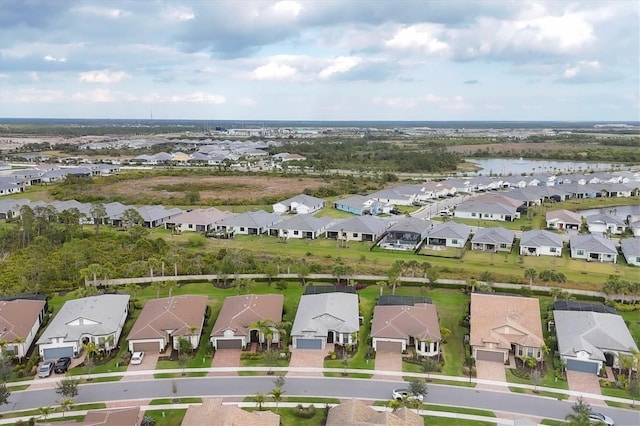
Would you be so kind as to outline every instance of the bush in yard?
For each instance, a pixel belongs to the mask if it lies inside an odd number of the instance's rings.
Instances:
[[[311,419],[315,416],[316,412],[315,406],[312,404],[305,408],[302,404],[298,404],[293,410],[294,415],[299,418],[307,419]]]

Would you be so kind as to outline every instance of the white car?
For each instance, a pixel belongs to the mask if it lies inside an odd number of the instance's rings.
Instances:
[[[417,399],[422,402],[424,398],[425,397],[421,394],[417,395],[413,395],[407,388],[397,388],[399,389],[394,389],[392,393],[392,398],[398,401],[405,399],[409,400],[413,399]]]
[[[614,421],[611,417],[601,413],[595,412],[591,412],[589,415],[589,419],[592,424],[596,424],[610,426],[614,426]]]
[[[144,357],[144,352],[140,351],[141,352],[133,352],[132,356],[131,357],[130,364],[134,365],[138,365],[141,364]]]

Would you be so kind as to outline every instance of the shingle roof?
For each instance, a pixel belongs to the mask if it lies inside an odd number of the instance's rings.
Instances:
[[[337,221],[327,227],[327,231],[338,231],[343,230],[347,232],[369,233],[378,234],[384,231],[389,226],[389,222],[385,219],[374,216],[366,215],[364,216],[356,216]]]
[[[452,221],[447,222],[434,224],[433,228],[428,232],[428,237],[433,238],[457,238],[463,240],[469,239],[470,232],[470,228],[466,225],[457,223]]]
[[[285,206],[290,206],[294,203],[305,205],[310,207],[323,204],[324,200],[319,198],[304,194],[300,194],[295,196],[277,203],[275,204],[281,204]]]
[[[335,406],[330,409],[326,421],[326,426],[372,426],[376,425],[385,426],[423,426],[424,420],[421,416],[405,407],[399,409],[393,412],[394,413],[385,410],[380,412],[365,404],[362,400],[351,399]]]
[[[557,210],[546,212],[546,222],[553,221],[560,221],[564,223],[570,223],[579,225],[583,222],[581,216],[577,213],[564,209]]]
[[[213,224],[227,217],[235,216],[235,214],[229,211],[222,211],[214,207],[212,207],[205,209],[196,209],[186,212],[180,214],[171,219],[171,222],[178,224]]]
[[[172,336],[180,336],[192,334],[189,329],[191,327],[198,327],[195,333],[200,334],[208,300],[207,296],[197,295],[183,295],[166,298],[156,299],[150,299],[145,305],[126,340],[155,339],[167,337],[168,330]]]
[[[571,237],[569,243],[572,250],[580,249],[589,252],[611,254],[618,254],[617,250],[614,244],[611,240],[591,234],[585,235],[578,235]]]
[[[411,306],[393,305],[379,306],[375,306],[371,328],[371,338],[386,338],[407,339],[410,337],[418,337],[423,340],[429,339],[432,341],[437,341],[441,339],[437,314],[435,306],[431,304],[418,304]]]
[[[621,249],[624,255],[628,257],[631,256],[640,256],[640,237],[630,238],[622,239],[620,243],[621,245]]]
[[[495,343],[500,349],[510,349],[512,343],[530,347],[542,347],[543,339],[538,298],[530,298],[489,294],[473,293],[471,297],[470,324],[470,345],[475,346],[484,346],[490,342]],[[504,333],[505,328],[518,331],[513,333]]]
[[[307,214],[299,214],[287,218],[271,227],[272,229],[289,230],[298,230],[316,232],[333,223],[333,219],[329,217],[317,217]]]
[[[604,351],[611,350],[629,353],[633,350],[638,352],[638,348],[623,319],[620,315],[585,311],[563,311],[555,310],[553,311],[559,351],[562,355],[575,356],[577,352],[582,350],[588,352],[590,359],[605,361]]]
[[[598,213],[600,214],[591,215],[586,217],[587,223],[590,224],[600,223],[607,224],[614,224],[617,226],[624,226],[624,219],[621,218],[612,214],[604,213]]]
[[[401,219],[396,223],[389,227],[388,231],[407,231],[422,234],[424,233],[434,225],[434,223],[430,221],[413,217],[406,217]]]
[[[223,305],[212,330],[210,336],[223,336],[225,330],[231,329],[235,331],[236,336],[247,335],[251,324],[261,320],[269,320],[278,323],[282,320],[282,314],[284,297],[280,294],[268,294],[258,295],[251,294],[247,295],[234,296],[225,298]]]
[[[306,295],[301,297],[291,333],[292,336],[302,335],[306,332],[310,332],[317,336],[326,337],[329,330],[345,333],[351,333],[359,331],[358,295],[349,293],[335,292],[337,293],[329,293]]]
[[[120,294],[105,294],[96,296],[70,300],[65,303],[38,340],[36,344],[48,344],[52,338],[63,337],[66,342],[78,341],[83,334],[95,335],[107,335],[117,331],[124,313],[128,310],[130,295]],[[82,325],[71,326],[67,324],[75,320],[80,320]]]
[[[246,212],[233,217],[226,218],[219,221],[219,225],[232,226],[237,226],[261,228],[270,226],[281,221],[282,217],[275,213],[268,213],[262,209],[254,212]]]
[[[0,301],[0,341],[12,342],[19,338],[26,338],[29,334],[32,328],[47,303],[43,300],[30,300],[18,299],[10,301]]]
[[[223,405],[222,399],[203,399],[202,405],[197,405],[193,404],[189,406],[181,424],[183,426],[198,426],[205,425],[228,426],[280,426],[280,416],[270,411],[246,411],[233,404]]]
[[[482,243],[497,244],[501,243],[512,244],[514,240],[515,236],[514,232],[501,227],[490,227],[488,228],[480,228],[474,235],[472,239],[472,243]]]
[[[532,230],[523,232],[521,236],[520,247],[563,247],[563,241],[561,236],[545,230]]]

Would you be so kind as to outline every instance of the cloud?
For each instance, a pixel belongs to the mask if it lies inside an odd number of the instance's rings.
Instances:
[[[467,80],[463,82],[466,85],[474,85],[479,83],[479,80],[475,79],[471,79],[473,80]]]
[[[342,56],[334,59],[330,61],[329,65],[320,71],[319,77],[323,79],[331,78],[333,76],[337,74],[342,74],[347,72],[361,64],[364,61],[360,58],[352,56],[348,57]]]
[[[165,9],[164,14],[164,19],[171,21],[182,22],[189,21],[195,18],[195,15],[191,8],[184,6],[170,6]]]
[[[127,79],[131,79],[131,75],[123,71],[95,70],[97,71],[91,71],[80,73],[79,77],[80,81],[91,83],[109,84],[113,83],[117,83]]]
[[[213,94],[202,92],[195,92],[195,93],[179,95],[174,95],[169,98],[169,101],[173,103],[198,103],[217,104],[217,105],[226,103],[226,98],[221,95]]]
[[[16,102],[21,103],[50,103],[60,101],[64,95],[62,91],[54,90],[44,90],[32,88],[21,90],[11,96]]]
[[[61,62],[63,63],[67,61],[67,59],[65,58],[58,58],[48,55],[47,55],[42,59],[47,62]]]
[[[430,55],[445,55],[449,53],[450,47],[447,43],[439,39],[439,34],[443,32],[443,28],[439,25],[427,24],[419,24],[403,28],[396,32],[391,39],[385,43],[390,49],[411,50],[415,50]]]
[[[93,15],[104,18],[114,19],[118,19],[132,16],[131,12],[121,9],[108,8],[102,7],[97,7],[89,4],[85,4],[80,6],[73,9],[72,12],[83,15]]]
[[[280,64],[273,61],[256,68],[251,72],[250,78],[256,80],[288,80],[295,79],[298,74],[298,70],[291,66],[284,64]]]

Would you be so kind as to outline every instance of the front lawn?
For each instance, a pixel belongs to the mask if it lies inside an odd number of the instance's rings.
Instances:
[[[155,421],[155,426],[180,426],[184,417],[186,413],[186,409],[176,409],[174,410],[151,410],[145,411],[144,415],[152,417]]]

